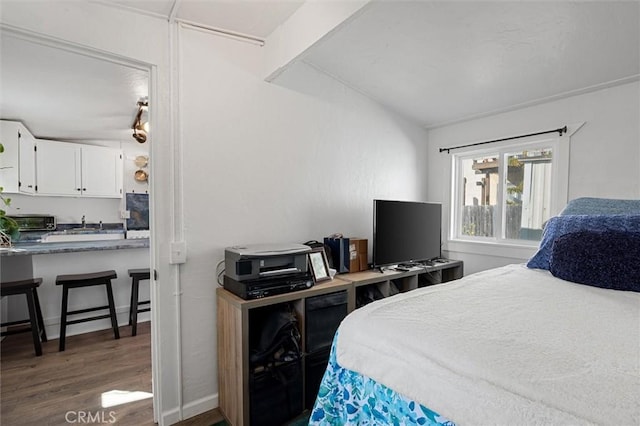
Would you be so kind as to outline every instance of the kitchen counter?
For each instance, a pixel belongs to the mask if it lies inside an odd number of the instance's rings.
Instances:
[[[149,239],[119,239],[117,240],[81,241],[71,242],[54,242],[50,243],[32,242],[16,243],[10,248],[0,248],[0,256],[11,256],[66,253],[89,251],[128,249],[149,248]]]

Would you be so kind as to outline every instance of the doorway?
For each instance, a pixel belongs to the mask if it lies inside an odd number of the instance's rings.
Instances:
[[[2,28],[0,34],[2,96],[0,108],[2,119],[20,121],[40,140],[61,140],[77,144],[115,147],[122,150],[122,198],[56,197],[13,194],[8,214],[41,213],[54,214],[61,223],[83,222],[106,224],[122,224],[124,232],[131,215],[125,194],[150,195],[149,174],[151,161],[150,136],[143,144],[132,137],[132,128],[140,99],[146,99],[148,103],[144,118],[152,125],[153,97],[153,67],[147,64],[19,30]],[[69,329],[66,352],[57,353],[57,339],[53,345],[45,345],[43,357],[28,356],[28,348],[21,348],[21,335],[16,335],[15,346],[8,340],[3,343],[3,393],[8,390],[4,368],[12,358],[4,351],[15,348],[15,354],[22,354],[20,362],[11,364],[13,368],[24,368],[34,373],[39,366],[63,380],[75,379],[64,388],[73,393],[85,386],[97,388],[100,381],[113,377],[109,369],[115,366],[123,367],[125,358],[145,356],[140,363],[133,365],[128,382],[119,382],[126,388],[105,390],[100,396],[102,409],[98,409],[93,400],[75,402],[73,407],[65,407],[62,401],[53,405],[61,410],[55,416],[106,416],[103,420],[109,421],[112,404],[138,404],[145,399],[152,401],[147,424],[157,421],[158,381],[152,391],[152,377],[157,369],[152,360],[156,337],[150,323],[151,313],[139,314],[138,336],[131,336],[128,319],[131,285],[128,269],[153,267],[151,235],[147,229],[147,249],[130,249],[31,256],[32,272],[44,278],[39,291],[47,333],[53,341],[58,335],[60,289],[54,284],[56,274],[88,272],[86,268],[98,270],[117,269],[118,278],[114,288],[121,338],[115,341],[107,329],[83,328],[79,323],[75,330]],[[38,381],[46,376],[39,375],[16,376],[16,386],[39,389],[32,397],[42,400],[51,388],[38,388]],[[155,309],[153,275],[151,280],[140,284],[140,299],[151,299],[152,313]],[[111,354],[102,361],[97,357],[85,371],[74,365],[75,361],[87,362],[88,356],[84,348],[97,355]],[[30,404],[23,404],[22,409],[34,411]],[[147,226],[151,203],[147,202]],[[58,394],[59,401],[65,400],[64,394]],[[140,424],[140,417],[130,424]],[[140,171],[147,176],[139,180]]]

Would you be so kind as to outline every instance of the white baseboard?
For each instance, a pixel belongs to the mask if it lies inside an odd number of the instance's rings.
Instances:
[[[180,418],[180,413],[178,408],[163,412],[160,420],[159,425],[170,425],[190,418],[214,409],[219,406],[218,397],[217,393],[183,405],[182,414],[182,418]]]
[[[181,421],[180,416],[179,410],[177,408],[161,413],[161,417],[159,420],[158,425],[161,426],[172,425]]]
[[[203,413],[214,409],[219,406],[218,397],[217,393],[183,405],[183,415],[184,419],[187,419]]]

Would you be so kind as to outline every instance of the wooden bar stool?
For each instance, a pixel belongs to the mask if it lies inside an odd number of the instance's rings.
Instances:
[[[31,331],[35,350],[36,356],[42,356],[42,348],[41,341],[46,342],[47,338],[41,309],[37,292],[37,288],[42,282],[42,278],[34,278],[24,280],[0,283],[0,296],[8,296],[24,294],[26,296],[29,314],[29,318],[21,320],[1,323],[0,327],[30,324],[30,328],[24,328],[16,330],[8,330],[0,333],[3,336]]]
[[[82,274],[59,275],[56,279],[56,285],[63,285],[63,290],[60,331],[59,351],[65,351],[65,345],[66,329],[67,325],[108,318],[110,318],[115,339],[120,339],[113,294],[111,280],[117,278],[116,272],[112,270],[98,272]],[[68,295],[69,289],[95,286],[98,285],[105,285],[108,301],[108,305],[72,311],[68,311]],[[67,320],[68,315],[74,315],[107,309],[109,309],[109,314],[100,315],[72,320]]]
[[[139,305],[150,305],[150,300],[139,301],[139,281],[144,280],[150,280],[150,268],[144,268],[140,269],[129,269],[128,274],[132,279],[131,296],[129,316],[129,323],[132,327],[132,336],[136,336],[137,332],[137,314],[143,312],[148,312],[151,310],[150,306],[146,308],[139,308]]]

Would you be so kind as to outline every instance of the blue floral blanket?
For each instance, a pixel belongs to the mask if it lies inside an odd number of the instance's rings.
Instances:
[[[320,386],[317,399],[310,417],[309,425],[416,425],[435,426],[439,425],[454,426],[455,424],[424,406],[397,393],[372,379],[340,366],[336,358],[337,333],[331,349],[329,362]]]

